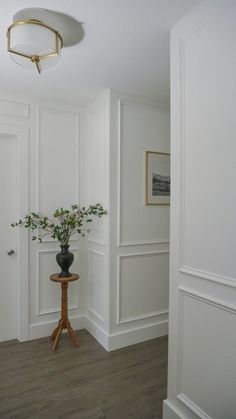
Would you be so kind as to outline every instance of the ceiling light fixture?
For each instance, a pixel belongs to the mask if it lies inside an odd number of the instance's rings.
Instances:
[[[31,18],[29,19],[16,20],[7,30],[7,48],[12,60],[21,66],[28,68],[34,68],[36,67],[39,74],[43,71],[51,69],[55,67],[59,64],[61,55],[60,53],[63,45],[62,37],[59,32],[41,20]]]

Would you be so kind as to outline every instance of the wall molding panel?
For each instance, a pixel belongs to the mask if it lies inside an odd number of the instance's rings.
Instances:
[[[105,242],[101,240],[91,239],[89,239],[88,242],[90,244],[94,244],[99,246],[103,246],[103,247],[105,246]]]
[[[169,240],[142,240],[138,241],[125,241],[120,243],[119,246],[120,247],[126,247],[137,246],[154,245],[169,245]]]
[[[175,40],[175,48],[178,49],[179,59],[178,77],[179,99],[180,106],[178,110],[178,126],[176,126],[178,132],[179,148],[178,152],[179,164],[179,173],[180,179],[178,188],[180,197],[179,202],[179,222],[180,226],[179,231],[180,238],[179,249],[179,266],[180,272],[186,269],[190,271],[198,271],[197,267],[189,266],[186,255],[186,250],[188,247],[186,244],[186,231],[188,231],[188,227],[186,227],[187,209],[188,205],[186,205],[186,178],[187,171],[186,164],[187,153],[186,132],[186,123],[187,119],[186,110],[186,94],[187,90],[186,86],[188,55],[188,43],[195,34],[216,19],[230,7],[234,4],[233,0],[217,0],[214,13],[212,13],[212,7],[209,0],[209,6],[207,3],[199,7],[199,16],[205,16],[206,10],[209,7],[208,17],[202,20],[200,18],[197,24],[192,24],[190,19],[185,32],[178,35]],[[219,278],[219,283],[222,283],[221,278],[225,281],[225,285],[231,286],[235,287],[233,283],[236,279],[223,275],[219,276],[214,272],[208,272],[203,269],[200,271],[204,272],[204,279],[212,280],[218,282],[216,278]],[[173,32],[178,31],[178,23],[173,31]]]
[[[148,318],[157,317],[165,315],[168,315],[168,308],[152,311],[154,312],[147,312],[142,314],[138,314],[122,318],[121,311],[121,283],[122,279],[121,274],[121,268],[122,260],[127,259],[132,259],[143,258],[151,256],[155,256],[157,257],[163,255],[167,255],[170,253],[165,250],[157,250],[159,251],[139,252],[141,253],[133,252],[128,254],[122,255],[117,255],[117,307],[116,320],[116,324],[120,325],[131,322],[134,322],[138,320],[143,320]]]
[[[178,270],[180,271],[178,272],[188,275],[205,280],[215,282],[222,285],[229,287],[236,288],[236,279],[218,275],[215,274],[210,272],[207,272],[192,268],[187,266],[184,266]]]
[[[124,318],[121,320],[117,321],[117,324],[125,324],[130,322],[134,322],[138,320],[143,320],[148,318],[161,316],[166,315],[168,315],[169,311],[168,309],[164,310],[161,310],[150,313],[146,313],[142,315],[132,316],[133,317]]]
[[[186,353],[186,349],[184,347],[184,321],[186,320],[184,307],[186,298],[197,302],[206,304],[206,306],[213,307],[219,310],[232,315],[236,317],[236,305],[231,304],[223,300],[224,299],[215,298],[204,293],[187,288],[182,285],[178,286],[179,296],[179,331],[178,335],[177,356],[178,361],[177,366],[177,399],[179,400],[189,408],[196,414],[205,419],[213,419],[191,400],[184,392],[184,381],[183,377],[184,365],[183,353],[187,354]],[[188,313],[188,318],[190,314],[192,313]],[[199,311],[201,310],[199,306]]]
[[[17,101],[0,99],[0,114],[9,117],[14,117],[24,119],[28,119],[30,116],[30,105],[26,103],[22,103]]]
[[[45,169],[40,168],[42,139],[48,137],[54,137],[58,141],[57,135],[61,135],[65,137],[69,135],[74,144],[71,145],[71,155],[64,163],[66,166],[67,162],[71,173],[68,173],[68,178],[70,182],[61,186],[67,194],[65,205],[71,204],[73,194],[73,202],[79,202],[79,114],[72,111],[39,105],[37,108],[37,125],[36,148],[36,212],[41,212],[41,205],[42,197],[40,196],[41,176]],[[55,119],[55,121],[60,122],[61,126],[57,133],[53,132],[51,134],[51,127],[47,125],[51,118],[45,120],[43,126],[43,117],[47,118],[51,114]],[[46,167],[47,173],[58,171],[57,164],[54,165],[49,159],[48,165]],[[65,150],[61,147],[61,156],[57,157],[65,160]],[[71,129],[71,132],[64,135],[62,131],[66,129],[66,126]],[[54,240],[50,238],[44,238],[42,242],[51,242]],[[58,204],[53,207],[53,210],[61,206],[57,196]],[[57,177],[58,181],[57,182],[55,177],[55,185],[61,178],[59,173]],[[73,192],[71,186],[71,182],[72,178],[74,183]],[[56,193],[60,196],[60,190]],[[46,195],[49,195],[48,191],[46,191]],[[67,147],[65,143],[63,148]],[[57,155],[58,153],[60,149],[57,149]],[[70,193],[72,197],[68,197]],[[71,159],[71,164],[68,159]],[[52,199],[55,200],[55,195]],[[57,127],[56,122],[54,126]],[[63,115],[64,117],[64,123],[63,120]],[[45,192],[42,195],[45,195]]]
[[[100,303],[100,301],[101,297],[104,301],[105,295],[105,288],[104,290],[105,284],[103,279],[103,281],[102,285],[100,281],[99,284],[101,288],[95,292],[95,294],[94,295],[91,289],[96,282],[97,287],[98,281],[92,282],[94,283],[91,282],[92,278],[91,274],[89,272],[88,281],[88,312],[90,313],[96,318],[102,322],[105,322],[104,313],[99,312],[99,309],[94,307],[93,304],[95,301],[95,299],[92,303],[92,298],[96,297],[95,298],[98,303]],[[89,248],[88,250],[88,254],[89,254],[102,259],[102,266],[100,266],[100,272],[96,270],[96,274],[99,281],[100,280],[104,278],[105,276],[105,261],[104,263],[105,254],[104,252],[96,250]],[[94,269],[95,263],[90,261],[89,264],[89,269]],[[104,310],[104,306],[102,303],[102,307]],[[100,296],[100,298],[97,297]]]
[[[158,112],[163,112],[165,108],[161,107],[160,105],[143,100],[134,99],[120,98],[118,101],[118,148],[117,165],[118,169],[117,186],[118,195],[117,202],[118,203],[117,208],[117,244],[120,249],[124,246],[130,246],[160,244],[169,243],[169,238],[164,238],[144,239],[143,241],[141,237],[139,240],[126,240],[122,238],[122,227],[123,223],[122,216],[122,201],[123,203],[122,194],[122,172],[121,168],[122,164],[122,157],[123,135],[123,131],[124,105],[142,105],[148,107],[157,111]],[[144,169],[141,165],[140,170],[143,174],[143,198],[141,204],[144,205]],[[147,148],[147,146],[143,148],[143,156]],[[164,146],[159,146],[160,151]],[[155,145],[155,148],[158,148],[158,145]],[[144,160],[143,158],[142,164],[144,164]]]

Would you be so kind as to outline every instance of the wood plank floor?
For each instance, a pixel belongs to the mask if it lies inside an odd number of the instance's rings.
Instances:
[[[49,338],[45,338],[23,343],[12,341],[0,343],[0,419],[129,419],[162,419],[162,402],[166,395],[167,369],[167,336],[107,353],[96,341],[93,337],[83,330],[79,332],[80,348],[73,348],[67,334],[63,335],[60,342],[59,348],[56,352],[52,352]]]

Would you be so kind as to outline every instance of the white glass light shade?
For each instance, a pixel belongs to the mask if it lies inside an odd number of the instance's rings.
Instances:
[[[32,22],[25,22],[18,24],[13,24],[8,31],[8,48],[11,59],[18,64],[26,68],[35,69],[35,63],[32,59],[32,57],[38,57],[35,59],[39,59],[37,68],[39,72],[56,67],[60,61],[60,52],[62,45],[62,41],[58,33],[52,29],[42,24],[35,23],[31,21]]]

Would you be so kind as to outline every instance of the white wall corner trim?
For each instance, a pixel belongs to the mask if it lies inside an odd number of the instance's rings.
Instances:
[[[101,345],[103,347],[108,351],[109,351],[109,336],[107,332],[99,325],[87,315],[86,318],[86,329]]]

